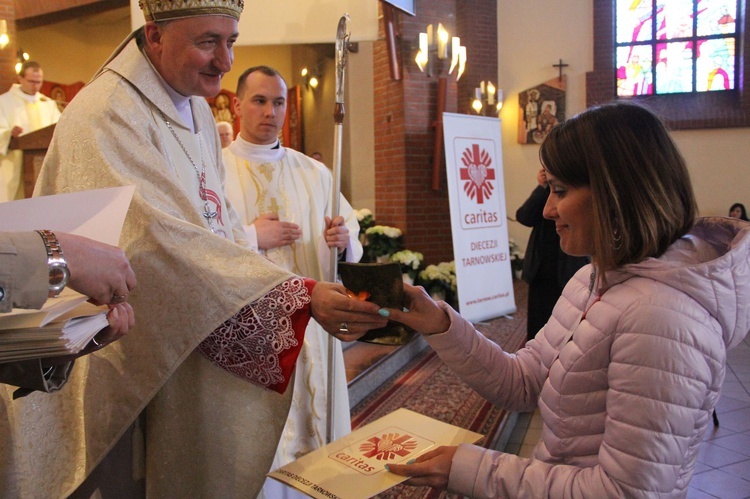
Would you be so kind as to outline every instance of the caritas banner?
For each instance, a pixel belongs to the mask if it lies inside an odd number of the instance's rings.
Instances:
[[[459,307],[461,315],[468,320],[476,322],[515,312],[516,308],[514,298],[506,218],[502,163],[500,119],[449,113],[444,113],[443,117],[447,174]]]

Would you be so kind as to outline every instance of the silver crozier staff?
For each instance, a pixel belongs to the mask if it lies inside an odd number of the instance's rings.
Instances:
[[[342,149],[343,123],[345,114],[344,107],[344,81],[346,62],[350,35],[347,28],[347,24],[350,18],[347,13],[339,19],[335,45],[336,67],[336,90],[334,116],[333,180],[331,220],[338,216],[340,209],[340,180]],[[334,384],[336,365],[334,361],[337,339],[329,334],[328,342],[327,414],[326,433],[326,443],[333,442],[333,428],[335,401],[335,393]],[[336,282],[338,257],[338,248],[332,246],[330,257],[330,271],[329,282]]]

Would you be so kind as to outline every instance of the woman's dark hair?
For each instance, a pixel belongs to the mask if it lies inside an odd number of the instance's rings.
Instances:
[[[591,108],[556,126],[549,133],[540,149],[540,160],[545,169],[560,181],[573,187],[588,187],[592,190],[594,213],[594,250],[593,261],[599,270],[605,272],[623,265],[662,255],[671,244],[691,229],[697,213],[697,207],[685,161],[660,120],[650,111],[638,105],[618,102]]]
[[[735,203],[730,207],[729,211],[730,215],[732,211],[733,211],[737,208],[740,208],[741,212],[740,219],[745,221],[749,221],[747,214],[747,212],[745,206],[741,203]]]

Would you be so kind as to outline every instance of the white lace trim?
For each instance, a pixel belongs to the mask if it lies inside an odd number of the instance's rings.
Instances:
[[[302,278],[296,277],[283,282],[259,299],[241,309],[239,313],[227,320],[199,345],[199,351],[221,368],[229,372],[261,386],[268,387],[285,381],[279,360],[283,352],[298,345],[292,326],[291,316],[311,301]]]

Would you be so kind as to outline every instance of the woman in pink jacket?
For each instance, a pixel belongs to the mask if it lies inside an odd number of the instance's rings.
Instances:
[[[590,109],[551,130],[539,153],[551,190],[543,215],[555,221],[562,249],[570,255],[591,257],[593,263],[581,269],[567,285],[548,322],[524,348],[515,353],[503,352],[443,302],[436,303],[420,288],[407,287],[408,313],[390,309],[380,312],[421,332],[440,357],[477,391],[497,405],[516,411],[529,411],[539,406],[544,423],[541,439],[530,459],[470,445],[438,448],[419,457],[413,465],[390,465],[391,472],[411,477],[407,484],[431,486],[474,497],[686,497],[701,442],[725,376],[726,351],[747,336],[750,318],[750,223],[728,218],[696,218],[697,210],[689,176],[683,159],[661,122],[650,112],[636,105],[617,103]]]

